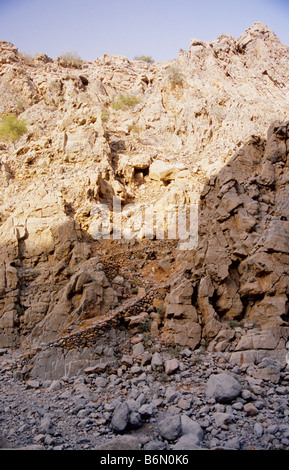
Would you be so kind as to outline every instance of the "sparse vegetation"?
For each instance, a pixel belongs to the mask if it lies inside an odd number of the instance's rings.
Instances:
[[[170,82],[173,87],[182,85],[183,83],[183,78],[179,70],[176,66],[171,66],[167,69],[168,75],[168,77]]]
[[[67,52],[59,57],[60,61],[60,65],[64,67],[73,68],[81,68],[83,64],[83,61],[79,55],[75,52]]]
[[[143,333],[143,343],[145,348],[147,349],[151,347],[152,343],[152,338],[150,334],[148,333]]]
[[[27,133],[27,127],[25,121],[18,118],[15,113],[11,113],[7,115],[0,115],[0,141],[9,141],[13,143],[26,133]]]
[[[25,65],[33,66],[34,64],[32,55],[29,53],[24,52],[20,52],[18,55],[20,59],[21,60],[27,64]]]
[[[22,304],[18,304],[16,307],[17,312],[19,315],[23,315],[25,313],[26,307],[25,308]]]
[[[25,108],[23,102],[20,100],[17,101],[18,113],[21,113],[25,111]]]
[[[132,124],[128,126],[128,132],[137,134],[141,132],[143,130],[142,126],[141,126],[137,124]]]
[[[102,122],[107,122],[109,118],[109,113],[107,109],[103,109],[101,114],[101,118]]]
[[[150,319],[144,322],[145,323],[140,323],[138,327],[139,332],[149,332],[151,328],[152,319]]]
[[[34,279],[41,275],[41,271],[36,270],[32,270],[30,274],[30,277]]]
[[[141,101],[140,98],[134,95],[128,95],[120,94],[117,99],[113,101],[112,106],[113,109],[118,110],[125,110],[133,107],[137,105]]]
[[[182,347],[177,344],[171,344],[167,346],[167,349],[171,357],[179,358],[181,353]]]
[[[235,320],[230,320],[232,321],[228,321],[230,322],[228,323],[230,327],[235,328],[241,326],[239,321]]]
[[[153,58],[150,56],[141,55],[139,56],[135,56],[134,59],[135,60],[143,61],[149,63],[149,64],[153,64],[155,62]]]
[[[156,307],[156,311],[159,315],[161,321],[163,321],[165,315],[165,311],[166,311],[164,306],[160,306],[162,307]]]

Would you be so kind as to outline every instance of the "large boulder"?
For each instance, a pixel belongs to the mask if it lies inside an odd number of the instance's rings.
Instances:
[[[226,373],[221,373],[219,374],[212,374],[209,378],[206,387],[206,397],[209,399],[214,398],[217,402],[224,403],[229,403],[233,401],[237,397],[241,394],[242,390],[242,386],[233,376]]]
[[[159,435],[164,439],[168,440],[169,441],[173,441],[180,437],[182,432],[182,427],[181,416],[179,415],[165,414],[167,415],[160,416],[157,423],[157,427]]]
[[[160,160],[156,160],[152,162],[149,168],[149,178],[153,180],[165,182],[169,182],[175,179],[179,172],[186,169],[185,165],[179,164],[171,163]]]
[[[129,422],[130,410],[128,404],[124,401],[116,406],[115,410],[114,410],[111,423],[113,431],[117,433],[119,433],[124,432]]]

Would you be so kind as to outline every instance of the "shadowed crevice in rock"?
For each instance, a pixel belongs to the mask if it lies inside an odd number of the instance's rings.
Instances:
[[[235,155],[218,174],[212,176],[204,186],[199,205],[199,244],[195,251],[185,253],[183,257],[183,269],[178,283],[172,279],[173,288],[166,300],[166,318],[162,337],[164,341],[195,347],[205,342],[209,343],[212,350],[238,350],[238,342],[240,336],[233,327],[246,326],[242,334],[255,332],[256,336],[264,329],[280,337],[277,347],[284,351],[286,339],[289,335],[288,314],[288,293],[289,229],[288,208],[284,202],[288,200],[288,149],[289,123],[274,122],[269,128],[266,140],[254,137],[241,149]]]

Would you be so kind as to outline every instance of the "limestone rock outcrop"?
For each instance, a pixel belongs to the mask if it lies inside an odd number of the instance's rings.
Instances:
[[[1,311],[0,326],[1,330],[0,341],[2,347],[18,347],[29,338],[39,335],[44,340],[53,340],[57,332],[73,321],[80,321],[95,315],[102,315],[112,306],[116,304],[117,295],[104,274],[99,258],[94,256],[80,228],[71,217],[66,214],[65,203],[60,192],[48,193],[44,185],[37,188],[33,186],[22,194],[23,204],[17,208],[1,227],[1,265],[1,281],[0,298]]]
[[[192,40],[188,51],[180,51],[178,57],[168,62],[151,64],[117,55],[105,55],[92,62],[80,61],[76,68],[60,58],[53,60],[43,53],[31,58],[21,55],[15,45],[0,40],[0,114],[14,113],[26,122],[28,132],[15,142],[2,141],[0,149],[0,347],[37,348],[41,342],[52,342],[92,318],[104,318],[122,304],[125,295],[133,297],[132,291],[146,292],[147,286],[159,286],[162,297],[153,299],[148,313],[152,326],[151,334],[166,342],[195,348],[207,343],[211,349],[230,350],[240,357],[254,345],[248,325],[255,326],[254,331],[259,340],[266,328],[273,328],[278,339],[272,351],[285,346],[288,317],[288,159],[289,47],[281,43],[274,33],[262,23],[255,23],[239,39],[223,34],[213,41]],[[152,205],[160,233],[167,234],[169,223],[161,227],[163,215],[174,213],[176,208],[199,203],[199,244],[195,250],[179,251],[177,243],[164,240],[143,223],[141,216],[148,205]],[[105,235],[112,236],[115,199],[123,210],[122,235],[133,226],[134,239],[108,244],[99,235],[99,223],[105,207],[107,214]],[[130,318],[148,318],[142,311],[130,312]],[[163,292],[168,283],[170,288],[163,313]],[[146,237],[151,240],[150,252],[142,242]]]

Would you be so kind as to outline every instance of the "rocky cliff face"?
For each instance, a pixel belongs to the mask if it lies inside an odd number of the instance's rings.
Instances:
[[[178,281],[172,280],[172,292],[167,296],[165,329],[163,336],[165,340],[183,342],[194,347],[205,339],[213,350],[225,351],[231,343],[229,350],[234,351],[234,357],[243,360],[245,355],[249,357],[250,353],[238,353],[247,350],[258,349],[259,335],[263,335],[261,348],[264,354],[268,354],[268,350],[279,348],[284,351],[289,332],[288,325],[288,251],[289,247],[288,230],[288,211],[286,205],[288,197],[288,123],[275,122],[270,126],[266,141],[255,138],[239,151],[234,156],[217,175],[213,175],[204,186],[199,205],[199,243],[197,249],[187,253]]]
[[[0,41],[0,113],[15,113],[25,120],[29,131],[15,144],[1,143],[0,245],[0,347],[34,350],[41,344],[50,344],[89,325],[110,319],[117,312],[119,322],[133,328],[134,322],[149,324],[151,337],[158,337],[168,344],[180,344],[195,348],[206,342],[211,349],[238,351],[258,349],[268,331],[275,339],[270,347],[265,337],[266,349],[284,349],[288,334],[288,243],[289,234],[287,200],[288,162],[289,50],[264,24],[256,23],[237,39],[224,35],[209,43],[193,39],[188,51],[181,51],[176,59],[165,63],[150,64],[121,57],[104,55],[93,62],[68,62],[61,58],[53,60],[43,54],[28,58],[20,54],[15,46],[4,41]],[[136,221],[147,205],[151,203],[156,217],[181,205],[199,202],[199,246],[193,251],[178,250],[177,240],[146,240],[142,226],[135,227],[133,240],[98,240],[99,212],[105,206],[108,210],[109,236],[114,198],[125,207],[128,203]],[[124,227],[130,227],[131,214],[128,210],[123,221]],[[244,322],[235,329],[231,321]]]

